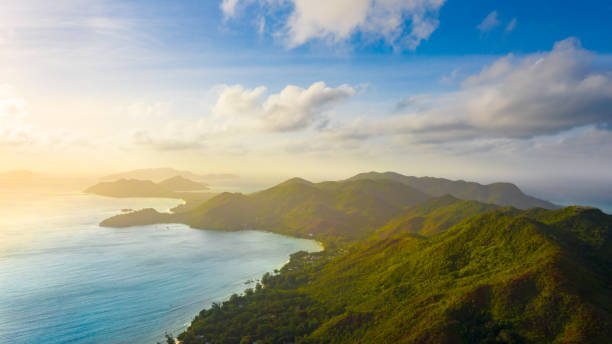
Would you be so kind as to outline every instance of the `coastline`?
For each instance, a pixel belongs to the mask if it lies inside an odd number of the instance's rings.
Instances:
[[[177,222],[158,222],[156,221],[147,225],[184,225],[192,229],[197,230],[221,232],[257,232],[269,234],[278,235],[296,240],[312,242],[316,244],[316,249],[303,249],[290,253],[289,256],[300,251],[304,251],[311,253],[323,252],[327,248],[325,243],[310,236],[298,236],[266,230],[261,230],[253,228],[246,229],[230,230],[210,228],[197,228],[185,223]],[[280,270],[290,262],[290,257],[281,264],[272,267],[267,271],[257,276],[252,276],[246,280],[235,281],[233,284],[241,286],[240,290],[229,288],[225,295],[219,298],[219,302],[227,301],[233,294],[243,294],[246,290],[250,288],[245,282],[251,281],[251,284],[258,282],[262,276],[275,270]],[[185,202],[169,209],[161,214],[167,216],[172,216],[177,214],[174,209],[188,205],[184,199]],[[176,335],[185,331],[192,324],[193,319],[176,330],[180,331]],[[210,307],[210,304],[202,306],[199,312]],[[98,195],[104,197],[115,198],[112,196],[108,196]],[[190,315],[194,318],[198,313]],[[122,215],[125,213],[122,212],[115,215]],[[142,211],[142,209],[135,211]]]
[[[17,194],[5,200],[11,213],[6,212],[4,229],[12,243],[3,256],[2,280],[5,293],[0,296],[0,313],[7,321],[0,325],[0,343],[17,338],[16,343],[44,342],[54,344],[72,341],[122,342],[122,338],[131,338],[136,343],[150,343],[162,340],[164,330],[173,331],[175,335],[190,325],[195,315],[213,302],[222,302],[234,293],[242,293],[248,286],[243,283],[250,278],[260,279],[265,273],[284,266],[289,255],[300,250],[317,251],[323,247],[315,240],[301,241],[286,235],[254,230],[235,233],[211,230],[197,230],[184,225],[158,225],[119,229],[102,228],[97,225],[101,219],[118,213],[125,208],[153,207],[162,210],[170,209],[181,201],[169,199],[114,199],[74,192],[42,196]],[[69,326],[79,332],[64,331]],[[18,312],[9,318],[9,310]],[[37,214],[33,223],[32,213]]]
[[[275,267],[254,278],[252,277],[244,281],[236,281],[234,284],[242,286],[241,287],[240,291],[233,290],[227,292],[224,296],[219,298],[219,301],[214,301],[210,304],[200,309],[198,313],[209,308],[213,303],[217,302],[221,303],[230,299],[234,294],[242,295],[246,290],[251,288],[250,285],[259,283],[261,281],[261,277],[267,273],[271,273],[275,270],[280,270],[290,263],[290,258],[284,262]],[[291,236],[263,230],[249,229],[245,229],[234,231],[227,231],[211,229],[204,229],[188,227],[197,230],[223,232],[233,232],[237,233],[242,232],[256,232],[277,235],[293,239],[310,241],[317,244],[317,250],[300,250],[290,253],[289,256],[301,251],[304,251],[310,253],[319,253],[326,250],[324,243],[314,239],[310,239]],[[175,343],[182,343],[175,337],[187,330],[194,320],[192,320],[180,327],[177,334],[171,333],[174,337]],[[192,319],[197,315],[197,313],[192,316]]]

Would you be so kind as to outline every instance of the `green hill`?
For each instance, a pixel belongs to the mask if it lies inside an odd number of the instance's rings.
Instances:
[[[353,181],[313,183],[300,179],[292,179],[274,187],[252,194],[224,193],[212,198],[194,209],[178,214],[161,214],[148,211],[144,214],[139,212],[118,215],[101,222],[102,226],[121,227],[162,222],[177,222],[184,223],[196,228],[227,230],[256,229],[303,237],[313,237],[323,240],[342,241],[364,239],[371,235],[375,229],[402,212],[408,207],[426,200],[429,196],[404,184],[392,181],[357,180]]]
[[[474,216],[430,237],[406,234],[354,245],[345,249],[329,249],[321,253],[297,253],[278,275],[264,275],[261,286],[201,312],[187,331],[178,336],[182,343],[398,343],[605,343],[612,335],[612,269],[610,258],[612,217],[594,209],[571,207],[555,211],[548,210],[522,211],[512,208],[503,208]]]
[[[101,222],[105,226],[125,227],[134,223],[181,222],[196,228],[226,230],[256,229],[303,237],[312,237],[325,241],[352,241],[368,238],[376,228],[388,224],[378,232],[384,237],[404,232],[428,234],[445,229],[456,223],[456,219],[495,208],[482,203],[535,205],[555,207],[550,203],[526,196],[511,184],[493,184],[485,186],[476,183],[456,182],[436,178],[436,183],[430,183],[428,178],[407,177],[394,173],[367,173],[342,181],[314,183],[297,177],[263,191],[247,195],[236,193],[221,194],[198,206],[191,206],[178,217],[148,212],[149,220],[141,214],[123,214]],[[440,202],[447,202],[448,209],[438,209],[443,214],[429,213],[433,208],[437,209]],[[445,190],[456,195],[439,194]],[[132,220],[129,216],[137,216],[138,220]],[[430,199],[432,203],[419,204]],[[418,208],[408,209],[418,204]],[[412,180],[426,181],[416,183]]]
[[[326,251],[310,254],[299,251],[279,273],[264,275],[260,285],[200,313],[179,338],[183,344],[206,343],[556,343],[602,343],[612,336],[612,216],[593,208],[571,207],[554,210],[535,208],[524,210],[447,195],[435,196],[410,185],[394,174],[389,178],[377,175],[373,178],[353,178],[343,181],[315,183],[296,178],[254,194],[224,193],[181,213],[163,214],[151,209],[116,216],[102,222],[106,226],[123,226],[177,222],[197,228],[228,230],[255,229],[302,237],[312,237],[325,242]],[[519,198],[510,198],[504,187],[479,186],[474,188],[489,187],[488,200],[532,199],[518,191]]]
[[[460,180],[456,181],[441,178],[427,177],[419,177],[407,176],[393,172],[369,172],[358,174],[348,180],[356,180],[368,179],[377,180],[392,180],[403,183],[432,196],[437,197],[448,194],[460,199],[467,200],[472,200],[505,206],[512,206],[521,209],[526,209],[534,207],[539,207],[547,209],[555,209],[559,207],[547,201],[542,200],[526,195],[515,185],[510,183],[496,183],[485,185],[473,182],[469,182]]]

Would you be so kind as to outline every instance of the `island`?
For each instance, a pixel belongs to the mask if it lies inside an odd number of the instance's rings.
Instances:
[[[207,192],[209,189],[208,185],[190,180],[180,176],[175,176],[156,183],[149,180],[127,179],[121,179],[110,182],[100,182],[86,189],[85,193],[98,195],[102,196],[124,198],[131,197],[158,198],[172,198],[181,199],[186,202],[172,209],[173,212],[180,212],[192,209],[200,204],[216,195],[215,193]]]
[[[297,177],[254,194],[222,193],[186,212],[167,214],[148,209],[116,216],[103,221],[100,225],[118,227],[155,223],[182,223],[198,228],[225,230],[257,229],[320,240],[326,249],[317,253],[296,252],[282,269],[264,275],[254,287],[200,312],[178,339],[183,344],[223,343],[485,343],[604,343],[611,337],[612,310],[612,216],[590,207],[571,206],[563,208],[524,194],[512,183],[485,184],[403,176],[395,173],[365,173],[345,180],[315,183]]]
[[[178,176],[187,179],[198,182],[218,181],[225,180],[234,180],[239,178],[239,176],[231,173],[216,173],[200,174],[189,171],[176,169],[168,167],[162,167],[158,168],[144,168],[110,174],[102,177],[101,180],[108,181],[113,181],[121,179],[134,179],[160,181]]]

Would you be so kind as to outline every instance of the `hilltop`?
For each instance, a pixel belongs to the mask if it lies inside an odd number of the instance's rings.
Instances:
[[[366,173],[362,173],[348,179],[351,180],[369,179],[374,180],[392,180],[400,182],[433,196],[441,196],[448,194],[460,199],[467,200],[472,200],[505,206],[512,206],[521,209],[526,209],[534,207],[539,207],[547,209],[555,209],[559,207],[551,203],[525,194],[515,185],[511,183],[495,183],[484,185],[475,182],[471,182],[460,180],[454,181],[442,178],[406,176],[395,172],[370,172]]]

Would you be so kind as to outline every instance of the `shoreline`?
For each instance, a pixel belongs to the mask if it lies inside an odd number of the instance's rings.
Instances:
[[[322,250],[322,244],[314,240],[303,241],[291,236],[259,230],[244,230],[240,233],[227,233],[216,230],[202,230],[182,224],[169,226],[176,231],[166,230],[165,224],[125,230],[98,227],[99,220],[120,213],[121,209],[147,207],[165,210],[179,204],[180,200],[143,198],[135,199],[115,199],[76,192],[67,192],[42,198],[28,195],[10,198],[16,222],[10,223],[6,230],[28,243],[28,247],[14,245],[19,254],[11,255],[11,265],[7,265],[3,275],[14,282],[7,284],[7,293],[22,295],[34,288],[50,302],[33,302],[8,298],[8,294],[3,295],[3,301],[12,308],[36,311],[42,308],[55,314],[65,316],[64,323],[78,329],[81,336],[90,336],[96,341],[122,342],[121,338],[130,338],[136,343],[153,343],[163,340],[164,330],[172,331],[175,336],[184,331],[199,312],[210,307],[211,302],[223,302],[234,293],[242,293],[249,287],[243,283],[250,278],[259,279],[265,274],[285,265],[289,255],[300,250],[311,252]],[[62,343],[73,335],[64,332],[54,317],[43,323],[36,315],[28,325],[22,325],[23,315],[14,315],[0,330],[4,335],[17,336],[28,342]],[[49,265],[49,278],[34,284],[25,283],[27,276],[34,276],[32,272]],[[86,305],[73,298],[62,298],[72,295],[89,294],[93,301]],[[57,333],[53,339],[41,340],[34,328]],[[90,315],[91,325],[85,325],[80,314]],[[117,304],[112,306],[105,305],[109,298],[118,298]],[[38,213],[35,224],[26,214]],[[107,340],[99,336],[101,327],[105,329]],[[66,313],[59,307],[71,307],[72,312]],[[70,288],[55,288],[56,284]],[[29,241],[35,235],[36,241]]]
[[[255,284],[261,282],[261,277],[267,273],[271,273],[275,270],[280,270],[290,263],[290,258],[270,271],[267,271],[257,277],[252,277],[241,283],[239,285],[243,286],[240,292],[231,292],[220,298],[220,301],[213,301],[207,306],[203,306],[192,318],[196,316],[202,311],[210,308],[213,303],[219,302],[221,303],[229,299],[234,294],[242,295],[247,289],[251,289],[250,284]],[[309,239],[291,236],[263,230],[249,229],[243,229],[235,231],[227,231],[211,229],[204,229],[196,228],[186,225],[190,228],[194,230],[199,230],[219,232],[257,232],[278,235],[288,238],[311,241],[316,243],[318,250],[306,250],[302,249],[289,254],[289,257],[297,252],[304,251],[310,253],[317,253],[325,251],[326,247],[322,242],[314,239]],[[181,343],[176,337],[181,333],[186,331],[194,321],[191,320],[179,330],[181,331],[175,335],[171,333],[167,333],[172,335],[176,343]],[[181,225],[185,225],[181,223],[177,223]]]

